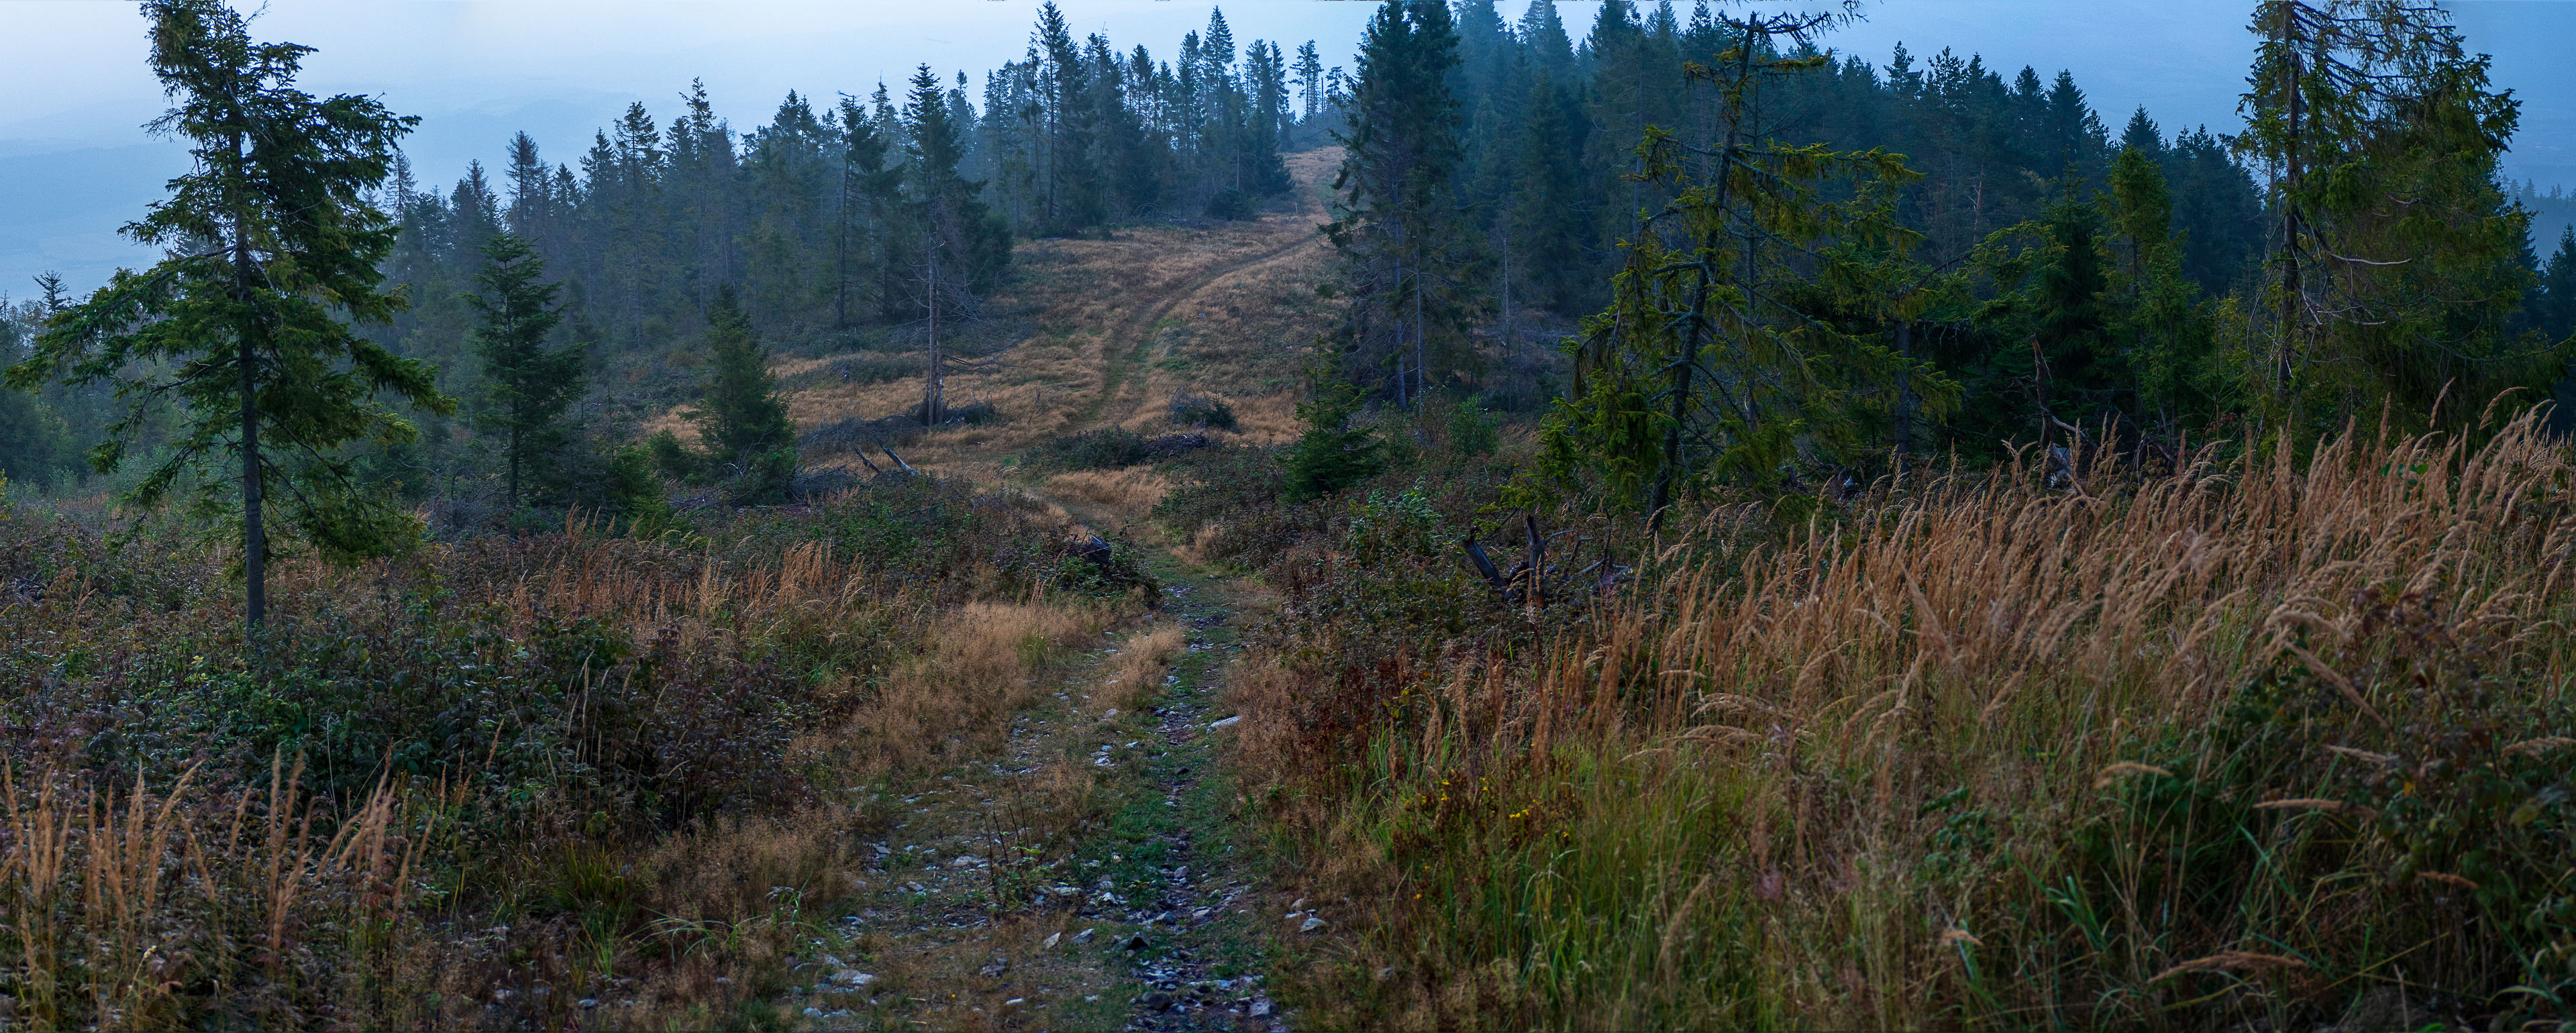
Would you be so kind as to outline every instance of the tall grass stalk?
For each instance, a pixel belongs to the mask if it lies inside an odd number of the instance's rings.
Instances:
[[[1375,960],[1310,972],[1326,1022],[1574,1028],[2198,1027],[2212,1021],[2335,1019],[2343,1002],[2382,985],[2482,1016],[2512,1012],[2511,984],[2576,979],[2576,830],[2561,751],[2554,767],[2503,749],[2570,734],[2569,551],[2576,541],[2569,452],[2527,418],[2481,444],[2347,435],[2300,464],[2285,450],[2072,495],[2040,490],[2013,468],[1907,486],[1781,537],[1749,533],[1744,511],[1715,512],[1694,532],[1638,545],[1644,577],[1529,656],[1473,636],[1449,640],[1438,655],[1351,656],[1332,627],[1312,625],[1236,690],[1273,728],[1246,731],[1244,762],[1270,779],[1282,833],[1319,862],[1317,882],[1387,900],[1364,934]],[[2479,860],[2440,840],[2492,829],[2531,861]],[[1334,705],[1352,712],[1357,738],[1322,734]],[[2373,764],[2456,774],[2398,781]],[[2486,864],[2487,886],[2434,865]]]

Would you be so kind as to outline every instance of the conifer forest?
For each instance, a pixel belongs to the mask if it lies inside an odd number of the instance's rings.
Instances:
[[[2096,102],[2120,72],[2009,61],[1937,37],[1856,48],[1883,3],[1426,0],[1327,5],[1355,37],[1253,38],[1210,6],[1176,37],[1112,38],[1090,0],[1039,2],[991,67],[819,68],[756,126],[684,71],[578,141],[519,131],[457,169],[422,157],[431,120],[379,88],[336,92],[351,65],[234,0],[142,0],[115,53],[162,114],[126,135],[185,152],[185,170],[103,224],[146,258],[89,279],[27,269],[0,305],[0,1029],[885,1030],[1692,1029],[2576,1030],[2576,193],[2508,171],[2570,99],[2517,89],[2456,6],[2425,0],[2254,0],[2156,14],[2224,21],[2231,122]],[[0,206],[71,204],[0,183]]]

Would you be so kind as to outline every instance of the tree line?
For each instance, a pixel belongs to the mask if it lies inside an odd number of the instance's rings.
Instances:
[[[438,390],[464,403],[456,414],[398,405],[419,435],[354,444],[353,474],[410,499],[492,483],[508,503],[605,505],[636,484],[617,458],[633,419],[698,399],[725,378],[731,337],[835,349],[871,347],[919,355],[922,398],[910,415],[928,424],[949,417],[942,380],[979,346],[960,339],[976,325],[980,301],[1005,275],[1014,238],[1095,232],[1106,226],[1170,217],[1242,218],[1288,185],[1282,150],[1319,137],[1331,77],[1313,44],[1237,43],[1220,9],[1168,59],[1094,35],[1076,41],[1056,6],[1041,4],[1025,57],[986,74],[980,107],[969,100],[967,76],[918,67],[906,82],[824,102],[791,91],[765,124],[742,132],[717,115],[703,84],[692,84],[667,122],[636,102],[571,162],[557,162],[522,132],[490,167],[474,161],[452,185],[429,186],[397,148],[362,200],[390,217],[390,249],[378,260],[386,291],[405,300],[356,332],[394,354],[425,363]],[[0,402],[0,443],[10,443],[7,472],[25,483],[64,480],[119,418],[104,380],[78,389],[52,384]],[[580,383],[560,404],[531,407],[481,343],[503,295],[486,280],[504,266],[515,290],[551,285],[542,313],[519,317],[517,354],[561,353],[555,373]],[[750,460],[656,442],[663,471],[691,479],[763,469],[754,499],[775,497],[793,454]],[[1,360],[28,351],[53,311],[71,302],[58,292],[9,307]],[[174,431],[156,416],[123,424],[126,440],[146,452],[168,445]]]
[[[1220,13],[1169,62],[1071,33],[1044,5],[1025,58],[988,74],[980,109],[957,78],[918,67],[902,94],[786,99],[768,125],[737,135],[696,87],[667,127],[639,103],[597,134],[576,171],[517,136],[497,182],[477,163],[451,189],[423,189],[395,146],[412,123],[358,97],[315,98],[292,87],[304,47],[258,41],[220,0],[152,0],[153,67],[181,104],[154,127],[189,143],[199,166],[127,233],[168,253],[81,299],[50,285],[5,314],[11,393],[0,412],[9,476],[39,478],[77,443],[141,505],[184,497],[203,518],[240,527],[254,569],[273,526],[298,547],[347,558],[392,549],[420,529],[400,503],[461,472],[487,478],[507,511],[531,500],[642,515],[658,504],[659,473],[723,484],[737,503],[780,499],[796,471],[794,433],[767,367],[769,342],[893,346],[922,356],[918,422],[941,423],[951,338],[1006,271],[1014,236],[1079,233],[1154,215],[1236,216],[1286,184],[1282,150],[1327,138],[1344,149],[1326,232],[1340,252],[1347,317],[1333,337],[1303,484],[1325,491],[1368,445],[1342,422],[1360,407],[1513,383],[1493,372],[1538,369],[1546,408],[1533,478],[1654,510],[1708,490],[1827,488],[1937,454],[1989,461],[2035,446],[2052,479],[2077,487],[2089,456],[2171,457],[2193,440],[2305,440],[2384,413],[2400,429],[2474,426],[2490,397],[2544,398],[2563,375],[2576,311],[2576,234],[2541,260],[2496,165],[2518,115],[2439,10],[2385,0],[2268,0],[2257,7],[2242,134],[2166,133],[2142,110],[2112,135],[2068,73],[2005,75],[1950,52],[1873,64],[1828,48],[1842,18],[1604,4],[1579,46],[1544,0],[1507,24],[1490,0],[1387,0],[1368,25],[1354,75],[1265,41],[1238,49]],[[616,421],[696,401],[698,440],[634,443]]]
[[[2488,399],[2546,400],[2565,375],[2576,312],[2576,235],[2542,261],[2527,234],[2532,215],[2496,174],[2518,112],[2439,9],[2387,0],[2264,0],[2249,25],[2258,49],[2242,101],[2246,132],[2165,131],[2141,108],[2112,133],[2069,73],[2004,72],[1946,50],[1920,62],[1901,45],[1880,65],[1829,47],[1851,12],[1788,16],[1606,0],[1579,46],[1546,0],[1507,23],[1491,0],[1386,0],[1366,29],[1355,76],[1333,98],[1347,120],[1331,227],[1352,305],[1331,349],[1333,377],[1389,404],[1510,383],[1495,367],[1527,362],[1540,326],[1561,327],[1571,368],[1553,391],[1542,435],[1552,476],[1609,498],[1658,510],[1684,490],[1813,487],[1902,467],[1910,454],[1997,460],[2029,446],[2065,481],[2091,455],[2170,455],[2193,439],[2306,440],[2387,413],[2395,429],[2475,425]]]

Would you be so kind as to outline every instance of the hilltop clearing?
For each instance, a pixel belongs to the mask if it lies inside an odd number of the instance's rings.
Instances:
[[[919,406],[923,326],[902,327],[888,341],[897,350],[789,358],[773,363],[798,428],[808,437],[807,464],[860,469],[847,452],[872,441],[909,444],[903,458],[920,466],[967,472],[1078,429],[1116,426],[1151,434],[1169,428],[1168,404],[1176,395],[1197,394],[1226,400],[1237,425],[1209,431],[1219,441],[1252,445],[1279,444],[1295,434],[1293,408],[1304,388],[1302,356],[1335,317],[1336,305],[1317,293],[1331,252],[1317,228],[1325,220],[1318,185],[1340,161],[1338,148],[1287,156],[1297,187],[1254,218],[1116,227],[1097,239],[1045,238],[1019,246],[1010,278],[956,334],[995,352],[987,368],[950,373],[945,384],[950,406],[991,406],[968,425],[923,435],[865,426]],[[645,430],[680,429],[684,407],[647,423]]]

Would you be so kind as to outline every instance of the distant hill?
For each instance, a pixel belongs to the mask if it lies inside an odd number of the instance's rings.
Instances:
[[[158,256],[153,249],[139,247],[117,235],[118,227],[145,214],[148,204],[165,196],[165,182],[188,169],[187,152],[172,143],[70,150],[0,157],[0,260],[0,292],[23,298],[33,289],[29,278],[44,271],[60,272],[73,290],[85,291],[101,285],[117,266],[146,266]]]
[[[2576,193],[2554,186],[2544,195],[2534,184],[2526,182],[2512,189],[2512,197],[2534,215],[2530,231],[2534,251],[2544,263],[2554,251],[2561,234],[2576,224]]]

